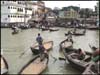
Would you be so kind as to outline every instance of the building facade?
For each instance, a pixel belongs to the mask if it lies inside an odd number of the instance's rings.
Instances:
[[[32,5],[33,5],[33,1],[1,1],[1,23],[23,23],[28,21],[29,18],[30,20],[32,13],[33,10],[34,12],[34,9]]]
[[[34,3],[33,6],[34,11],[32,12],[32,16],[31,21],[32,19],[37,21],[41,19],[43,16],[45,12],[45,3],[41,1],[38,1]]]
[[[67,11],[66,10],[66,14],[65,12],[67,18],[78,19],[79,17],[79,13],[75,10],[71,8]]]
[[[74,9],[76,7],[68,6],[70,7],[65,7],[63,11],[63,8],[60,12],[59,10],[59,17],[61,18],[74,19],[78,19],[80,16],[78,11]]]

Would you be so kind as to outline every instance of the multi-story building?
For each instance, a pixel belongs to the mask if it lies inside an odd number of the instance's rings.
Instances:
[[[45,3],[41,1],[37,1],[37,2],[33,4],[34,11],[32,13],[32,18],[31,19],[35,20],[39,20],[40,19],[44,16],[45,12]]]
[[[33,6],[32,6],[34,2],[32,1],[1,1],[1,23],[8,23],[12,24],[13,23],[21,23],[29,21],[27,20],[31,18],[32,12],[33,10],[34,12],[34,10]]]
[[[78,13],[79,9],[78,6],[76,10],[76,7],[70,6],[68,7],[63,8],[65,9],[61,9],[63,10],[59,12],[59,17],[62,18],[73,19],[77,19],[81,16],[79,16],[79,11]]]
[[[65,13],[67,18],[78,19],[79,18],[79,14],[78,11],[77,11],[72,8],[70,8],[70,9],[65,12],[67,13]]]

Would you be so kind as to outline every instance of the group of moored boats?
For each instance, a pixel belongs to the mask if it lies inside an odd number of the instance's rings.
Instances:
[[[49,29],[50,32],[59,31],[59,29],[55,28],[38,28],[41,29],[43,31],[48,31]],[[19,28],[17,27],[12,27],[13,32],[11,33],[14,34],[18,34],[19,33]],[[21,27],[20,29],[23,30],[24,29],[28,29],[25,27]]]
[[[77,55],[74,55],[73,54],[77,53],[78,50],[73,48],[73,40],[64,39],[66,40],[62,41],[59,45],[60,47],[60,51],[62,51],[65,57],[65,60],[69,60],[68,61],[71,65],[77,69],[78,69],[82,72],[84,72],[81,74],[87,74],[87,71],[89,71],[88,74],[98,74],[98,70],[95,68],[92,67],[93,66],[93,64],[92,64],[93,62],[91,62],[92,53],[88,52],[85,51],[86,55],[84,59],[82,60],[77,59]],[[36,44],[33,44],[30,48],[34,55],[37,55],[32,59],[22,68],[18,74],[39,74],[43,72],[47,67],[49,61],[48,57],[44,57],[44,60],[42,61],[40,61],[40,57],[39,53],[40,55],[39,46],[36,42]],[[3,59],[5,58],[1,56],[1,74],[4,74],[8,72],[8,65],[5,59]],[[53,41],[45,41],[47,42],[43,42],[43,45],[46,51],[47,51],[47,56],[50,49],[51,50],[53,47]],[[92,68],[91,70],[91,66]],[[95,73],[94,71],[95,69]]]

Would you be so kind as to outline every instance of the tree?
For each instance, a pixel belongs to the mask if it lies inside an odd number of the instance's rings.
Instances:
[[[53,10],[53,11],[58,17],[60,9],[57,7],[56,6]]]
[[[88,8],[84,8],[86,9],[81,9],[79,12],[81,18],[85,18],[83,17],[88,18],[93,14],[93,10]]]

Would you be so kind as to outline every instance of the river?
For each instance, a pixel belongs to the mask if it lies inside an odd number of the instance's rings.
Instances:
[[[32,29],[23,30],[18,33],[19,34],[12,35],[12,30],[7,28],[1,28],[1,47],[3,50],[3,55],[7,61],[9,66],[9,74],[17,74],[24,65],[28,63],[27,62],[33,58],[34,56],[31,51],[30,48],[31,45],[36,42],[36,38],[38,33],[41,33],[41,37],[42,36],[44,40],[53,40],[54,42],[53,50],[50,51],[49,54],[50,59],[49,62],[47,69],[42,73],[45,74],[81,74],[79,73],[81,72],[76,69],[72,67],[70,66],[72,65],[66,64],[64,60],[59,60],[58,58],[62,56],[63,56],[59,51],[59,43],[63,40],[67,38],[64,34],[65,33],[69,30],[73,29],[72,28],[66,29],[68,28],[58,28],[61,30],[53,32],[46,31],[42,31],[34,28]],[[91,52],[91,50],[89,46],[89,44],[93,45],[97,47],[99,47],[99,32],[98,30],[94,31],[96,30],[87,30],[85,36],[79,36],[73,37],[74,43],[74,47],[77,48],[82,48],[84,50]],[[24,51],[25,53],[24,55],[20,57],[20,56]],[[55,61],[52,57],[52,56],[56,58],[57,60]]]

